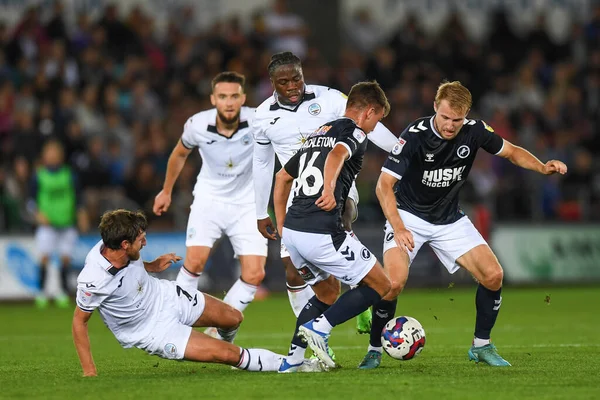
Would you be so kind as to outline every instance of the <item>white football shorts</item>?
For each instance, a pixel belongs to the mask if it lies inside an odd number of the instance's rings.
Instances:
[[[36,229],[35,238],[36,246],[40,255],[50,255],[56,252],[61,256],[71,256],[78,240],[78,231],[73,227],[69,227],[61,229],[48,226],[40,226]]]
[[[267,239],[262,236],[258,230],[257,226],[256,211],[254,203],[240,204],[230,204],[213,198],[196,198],[192,204],[188,222],[186,238],[186,246],[201,246],[212,247],[216,241],[224,234],[229,238],[236,255],[252,255],[267,256],[268,248]]]
[[[349,191],[348,197],[355,201],[356,206],[358,206],[359,200],[359,195],[356,186],[354,181]],[[282,240],[281,242],[280,253],[280,257],[283,258],[290,257],[290,255],[286,248]],[[294,189],[296,182],[295,180],[292,189],[288,198],[286,210],[291,206],[293,200],[294,194]]]
[[[289,252],[292,262],[306,283],[313,285],[326,279],[331,275],[347,285],[356,285],[364,278],[377,262],[376,258],[353,234],[346,232],[346,237],[340,246],[336,248],[332,240],[332,236],[328,234],[302,232],[283,228],[282,240]]]
[[[411,264],[422,245],[428,243],[447,270],[452,274],[456,272],[460,267],[456,262],[457,259],[472,249],[483,244],[487,245],[486,241],[477,230],[466,215],[453,223],[444,225],[438,225],[432,224],[406,211],[398,209],[401,218],[406,228],[412,233],[415,245],[412,252],[408,252]],[[390,224],[386,220],[383,248],[383,253],[392,248],[397,247],[394,237],[394,233]]]
[[[135,346],[153,355],[157,355],[163,358],[180,360],[184,358],[185,351],[192,331],[192,326],[201,316],[205,307],[205,299],[203,293],[197,290],[183,289],[177,286],[174,281],[161,281],[162,289],[162,301],[160,305],[160,311],[155,315],[149,317],[154,327],[151,335]]]

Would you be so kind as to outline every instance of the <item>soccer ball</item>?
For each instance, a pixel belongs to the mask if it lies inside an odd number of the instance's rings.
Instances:
[[[387,322],[382,332],[382,342],[383,348],[388,355],[395,359],[402,360],[409,360],[415,357],[422,351],[426,341],[425,332],[421,324],[414,318],[406,316],[402,316],[394,318]]]

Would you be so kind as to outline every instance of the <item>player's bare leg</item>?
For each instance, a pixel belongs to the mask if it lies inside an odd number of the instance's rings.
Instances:
[[[283,373],[296,372],[300,371],[302,366],[306,364],[305,353],[307,345],[298,335],[299,327],[303,324],[314,319],[324,312],[335,302],[339,295],[341,287],[340,282],[331,275],[326,280],[318,282],[312,286],[315,294],[301,311],[297,319],[296,327],[288,355],[282,363],[279,372]]]
[[[348,197],[346,200],[342,216],[342,223],[345,230],[352,233],[352,226],[353,222],[357,219],[358,215],[358,210],[356,202],[352,198]],[[366,334],[370,333],[371,329],[372,321],[372,313],[370,308],[359,314],[356,318],[356,322],[357,330],[359,334]]]
[[[302,309],[315,294],[313,290],[303,279],[299,274],[292,262],[290,256],[281,259],[285,269],[286,282],[286,286],[291,307],[296,317],[298,317]]]
[[[495,347],[491,342],[490,337],[491,331],[495,324],[502,301],[501,293],[503,276],[503,271],[496,257],[488,245],[478,245],[457,259],[457,263],[469,271],[479,283],[476,295],[476,307],[477,311],[473,344],[469,352],[469,359],[477,362],[481,361],[492,366],[511,366],[508,362],[499,356]]]
[[[277,371],[283,357],[267,350],[259,349],[247,349],[241,348],[225,341],[218,340],[197,331],[192,331],[191,335],[184,354],[185,359],[193,361],[217,363],[221,363],[252,371]],[[204,294],[205,300],[205,310],[194,326],[196,327],[215,326],[226,331],[237,330],[243,319],[242,313],[229,305],[211,296]]]
[[[192,289],[196,290],[198,287],[198,282],[211,252],[211,247],[205,246],[188,246],[186,249],[186,253],[183,265],[180,269],[176,281],[178,285],[185,289]]]
[[[391,283],[391,288],[388,294],[383,297],[381,301],[373,305],[373,321],[370,333],[370,339],[367,353],[359,365],[359,369],[370,369],[377,368],[380,364],[383,350],[381,340],[381,333],[386,323],[395,316],[396,308],[397,298],[405,286],[408,276],[409,268],[409,258],[407,253],[396,247],[390,249],[385,252],[383,257],[384,263],[384,270]]]

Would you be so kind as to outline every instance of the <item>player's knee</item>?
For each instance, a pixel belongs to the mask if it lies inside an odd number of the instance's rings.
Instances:
[[[282,259],[285,268],[286,282],[289,286],[303,286],[305,283],[304,279],[300,275],[289,258],[285,259]]]
[[[251,285],[258,286],[261,284],[265,276],[265,272],[264,268],[254,268],[243,272],[242,275],[243,281]]]
[[[203,271],[206,262],[206,258],[200,255],[196,255],[192,253],[193,254],[186,254],[184,262],[184,266],[190,271],[198,273]]]
[[[240,311],[236,309],[232,308],[230,318],[230,328],[236,328],[240,326],[244,318],[243,313]]]
[[[392,286],[391,281],[386,277],[379,285],[379,290],[377,290],[379,294],[380,294],[382,298],[389,294],[391,290]]]
[[[503,277],[503,269],[499,266],[497,268],[487,274],[486,275],[482,283],[487,289],[495,291],[500,289],[502,287]]]
[[[406,280],[392,279],[390,279],[390,289],[386,295],[386,297],[388,297],[395,298],[399,296],[403,289],[405,285]]]

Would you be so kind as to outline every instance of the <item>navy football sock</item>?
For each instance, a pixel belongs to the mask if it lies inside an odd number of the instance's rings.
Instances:
[[[298,337],[298,330],[301,325],[317,317],[325,312],[330,306],[326,303],[322,302],[314,295],[303,308],[299,315],[297,319],[296,325],[296,329],[292,341],[292,345],[295,345],[299,347],[306,348],[307,345]]]
[[[386,300],[381,300],[373,306],[372,321],[372,325],[370,335],[370,345],[374,347],[381,347],[382,345],[381,339],[382,331],[386,323],[395,316],[397,301],[396,299],[390,301]]]
[[[366,285],[362,285],[347,291],[326,311],[323,314],[332,327],[334,327],[358,315],[374,304],[381,300],[381,296],[373,289]]]
[[[495,291],[490,290],[479,284],[476,293],[476,312],[475,337],[481,339],[490,339],[490,334],[498,315],[502,300],[501,293],[501,287],[499,290]]]

